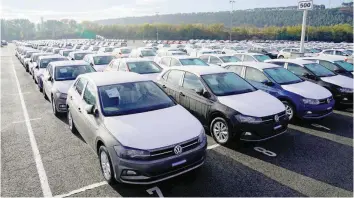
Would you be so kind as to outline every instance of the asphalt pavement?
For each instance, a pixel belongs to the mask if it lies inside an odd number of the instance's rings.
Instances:
[[[320,121],[311,122],[295,121],[290,125],[287,133],[265,142],[244,144],[240,147],[225,147],[217,145],[208,135],[208,148],[206,161],[200,170],[159,183],[151,185],[135,185],[119,184],[111,186],[106,183],[100,171],[98,158],[94,151],[85,143],[79,135],[74,135],[70,132],[65,116],[59,119],[53,115],[50,103],[45,100],[30,76],[25,70],[14,54],[15,46],[11,44],[0,49],[1,59],[0,81],[1,99],[1,197],[29,197],[52,196],[65,197],[69,196],[82,197],[116,197],[120,196],[129,197],[163,197],[210,197],[279,196],[283,197],[312,196],[331,197],[336,196],[353,197],[353,115],[352,108],[344,110],[337,110],[330,116]]]

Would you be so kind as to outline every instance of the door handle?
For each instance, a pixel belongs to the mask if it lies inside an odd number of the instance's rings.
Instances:
[[[163,89],[167,88],[166,85],[162,85],[162,88],[165,88]]]
[[[79,106],[78,110],[81,114],[81,108]]]
[[[180,91],[180,96],[184,97],[185,95],[181,92]]]
[[[70,99],[73,100],[73,98],[74,97],[70,96]]]

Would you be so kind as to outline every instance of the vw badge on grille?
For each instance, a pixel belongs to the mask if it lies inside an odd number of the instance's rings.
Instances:
[[[174,152],[177,156],[178,155],[182,153],[182,147],[179,145],[178,145],[174,147]]]
[[[329,102],[331,101],[329,97],[327,100],[327,103],[331,103]]]
[[[274,118],[275,122],[279,122],[279,116],[277,115],[276,114]]]

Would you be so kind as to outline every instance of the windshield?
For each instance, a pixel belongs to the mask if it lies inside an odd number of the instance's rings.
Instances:
[[[353,72],[353,65],[347,62],[343,61],[334,61],[334,63],[338,64],[340,66],[346,70],[346,71]]]
[[[122,49],[120,50],[122,54],[130,54],[131,53],[131,49]]]
[[[89,65],[78,65],[80,66],[75,65],[71,65],[69,66],[64,66],[56,67],[55,70],[55,79],[56,81],[75,80],[78,75],[86,73],[95,72],[95,70]]]
[[[243,79],[234,73],[230,72],[226,72],[228,73],[222,73],[203,75],[201,76],[202,78],[215,95],[220,96],[232,95],[244,93],[251,92],[256,90],[253,86]]]
[[[265,55],[254,55],[254,59],[255,58],[260,62],[264,62],[266,60],[270,60],[271,58],[269,56]]]
[[[114,58],[114,56],[95,56],[93,57],[94,63],[94,65],[106,65],[110,63]]]
[[[149,56],[155,56],[156,54],[151,50],[142,50],[141,53],[144,57]]]
[[[302,80],[297,76],[288,70],[284,68],[280,67],[275,67],[277,68],[272,68],[264,69],[264,72],[270,76],[276,83],[283,85],[288,84],[292,84],[302,82]]]
[[[185,66],[192,65],[206,66],[210,66],[202,60],[198,58],[189,58],[187,59],[180,59],[181,64]]]
[[[304,66],[315,74],[316,76],[321,77],[325,77],[337,75],[335,74],[331,71],[319,64],[315,63],[311,63],[309,64],[305,64]]]
[[[237,62],[241,61],[241,60],[234,56],[222,56],[220,57],[221,59],[224,63]]]
[[[38,67],[42,68],[46,68],[47,66],[50,62],[61,61],[68,60],[65,58],[52,58],[48,59],[42,59],[40,63],[40,66]]]
[[[63,56],[67,56],[66,57],[68,56],[70,52],[73,52],[71,51],[63,51]]]
[[[84,56],[90,53],[75,53],[74,56],[75,60],[83,60]]]
[[[151,61],[144,61],[139,62],[133,62],[127,63],[128,67],[131,72],[134,72],[140,74],[160,73],[162,70],[155,62]]]
[[[349,55],[353,55],[353,50],[345,50],[344,52]]]
[[[100,96],[101,104],[102,111],[105,116],[115,116],[131,114],[139,113],[161,109],[170,107],[175,105],[175,104],[166,93],[161,90],[154,82],[150,81],[146,81],[142,82],[135,82],[104,86],[97,88]]]

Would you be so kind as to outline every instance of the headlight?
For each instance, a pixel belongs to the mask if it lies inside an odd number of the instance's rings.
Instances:
[[[320,104],[319,100],[315,99],[309,99],[306,98],[302,99],[302,100],[304,104],[316,105]]]
[[[63,93],[57,92],[56,95],[58,98],[63,99],[67,99],[67,94]]]
[[[238,121],[242,123],[258,124],[262,122],[262,119],[260,118],[248,116],[242,115],[240,114],[235,116]]]
[[[118,156],[124,159],[145,159],[149,157],[150,157],[150,152],[148,151],[136,149],[126,147],[122,146],[114,146],[114,148]]]
[[[206,135],[205,134],[204,127],[198,137],[198,142],[201,143],[205,141],[206,139]]]
[[[343,93],[353,93],[353,89],[347,88],[339,88],[338,90]]]

